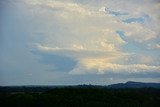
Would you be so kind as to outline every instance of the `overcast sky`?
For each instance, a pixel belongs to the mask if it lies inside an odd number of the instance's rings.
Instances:
[[[153,82],[160,82],[160,13],[159,15],[160,7],[160,0],[0,0],[0,85],[64,85],[87,84],[107,85],[114,83],[130,81]]]

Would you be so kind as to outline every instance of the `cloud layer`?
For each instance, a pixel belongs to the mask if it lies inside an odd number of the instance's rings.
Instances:
[[[2,60],[3,65],[2,70],[5,71],[7,66],[13,66],[15,69],[15,65],[9,65],[10,60],[17,57],[17,63],[21,62],[13,49],[15,49],[17,53],[25,55],[29,62],[36,66],[31,69],[31,74],[35,70],[40,70],[36,67],[41,66],[41,71],[44,71],[65,72],[65,77],[69,75],[71,76],[82,75],[123,75],[135,75],[139,76],[156,74],[160,77],[160,28],[158,24],[160,20],[159,9],[160,11],[160,2],[157,0],[153,1],[147,0],[129,0],[127,1],[123,0],[119,1],[115,0],[101,0],[97,1],[83,0],[82,1],[76,0],[17,0],[12,1],[8,0],[4,2],[0,2],[1,9],[2,7],[4,11],[0,11],[4,15],[1,19],[3,27],[1,29],[4,40],[2,44],[3,53],[0,55]],[[25,72],[27,68],[22,68]],[[7,47],[10,51],[5,50]],[[24,62],[22,65],[26,67]],[[3,8],[5,4],[7,7]],[[159,81],[157,78],[155,81]]]

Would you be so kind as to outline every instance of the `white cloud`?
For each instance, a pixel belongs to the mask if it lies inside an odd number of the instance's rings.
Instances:
[[[143,43],[143,42],[151,39],[155,39],[156,37],[156,33],[153,31],[145,27],[144,25],[136,23],[129,23],[131,24],[126,24],[125,29],[126,33],[125,33],[127,37],[131,40],[133,40],[137,42]]]
[[[103,74],[112,72],[113,73],[127,74],[127,73],[131,74],[136,73],[160,73],[159,70],[160,70],[160,66],[155,66],[143,64],[124,64],[126,65],[122,64],[110,63],[110,61],[106,58],[107,59],[102,58],[94,59],[96,58],[93,58],[89,59],[85,59],[80,61],[79,65],[75,69],[70,72],[70,74],[83,74],[92,73]]]
[[[143,72],[155,71],[158,72],[159,66],[152,64],[155,60],[155,58],[149,57],[142,57],[137,60],[133,59],[133,54],[125,51],[123,51],[123,47],[126,43],[131,42],[137,42],[143,45],[147,45],[146,42],[151,40],[158,39],[159,29],[156,23],[158,22],[159,15],[154,13],[153,14],[154,10],[157,14],[159,8],[159,4],[154,3],[146,1],[126,1],[125,6],[123,1],[116,1],[116,5],[114,1],[106,1],[91,3],[85,4],[81,3],[77,3],[74,1],[54,1],[48,0],[44,1],[40,0],[36,0],[32,1],[26,1],[27,5],[29,5],[38,8],[35,12],[40,16],[45,14],[38,13],[42,11],[50,18],[43,24],[47,23],[51,26],[46,26],[47,32],[44,32],[45,38],[49,38],[36,43],[38,43],[37,47],[40,51],[44,52],[55,53],[68,56],[77,59],[78,63],[74,70],[70,72],[83,73],[84,71],[89,72],[100,73],[102,74],[109,71],[116,72],[123,72],[132,73],[140,71]],[[145,17],[145,23],[124,23],[122,20],[130,18],[139,17]],[[128,13],[127,15],[119,16],[114,16],[106,12],[106,8],[110,8],[114,10],[120,11],[123,13]],[[118,30],[124,31],[127,39],[125,41],[115,32]],[[159,44],[151,47],[153,48],[159,48]],[[58,26],[57,30],[51,31],[52,26],[56,29]],[[135,52],[134,55],[138,55],[140,54]],[[147,9],[151,6],[151,10]],[[127,60],[131,58],[133,60]],[[56,20],[56,23],[53,21]]]
[[[156,49],[160,49],[160,44],[156,44],[155,47]]]
[[[34,48],[35,48],[36,51],[40,51],[41,52],[55,54],[53,53],[64,55],[71,57],[73,57],[77,59],[80,59],[92,57],[98,57],[107,58],[105,57],[113,58],[111,57],[117,58],[121,57],[125,58],[123,57],[128,57],[130,54],[119,52],[121,51],[113,51],[106,49],[108,50],[98,49],[86,49],[84,48],[80,45],[77,46],[77,45],[70,48],[64,48],[56,47],[52,47],[44,46],[40,44],[36,44]]]
[[[76,47],[68,49],[58,48],[52,48],[39,45],[39,49],[44,52],[54,53],[68,56],[69,57],[75,58],[78,62],[78,63],[75,68],[71,71],[68,73],[73,74],[92,74],[96,73],[97,74],[114,73],[126,74],[127,73],[131,74],[134,73],[159,73],[160,67],[160,66],[156,65],[151,65],[155,63],[155,59],[154,59],[150,56],[142,56],[144,55],[132,57],[132,54],[127,54],[119,52],[115,53],[116,52],[112,52],[109,54],[105,54],[110,51],[90,50],[86,50],[82,48],[78,48]],[[132,61],[132,63],[129,62]],[[96,52],[98,53],[95,53]]]
[[[147,47],[148,45],[148,49],[154,49],[159,50],[160,48],[160,44],[148,44]]]

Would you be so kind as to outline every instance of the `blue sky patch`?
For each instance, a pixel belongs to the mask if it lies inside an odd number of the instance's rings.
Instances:
[[[131,18],[123,20],[123,22],[128,23],[136,22],[137,23],[144,23],[145,21],[145,19],[141,17],[137,18]]]
[[[125,42],[126,40],[126,38],[125,33],[126,32],[119,30],[115,32],[124,40]]]
[[[109,11],[109,14],[111,14],[115,16],[129,15],[127,14],[129,13],[124,13],[115,11]]]

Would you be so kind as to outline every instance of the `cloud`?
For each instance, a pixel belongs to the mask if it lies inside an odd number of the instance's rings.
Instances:
[[[147,64],[151,64],[149,59],[145,58],[141,58],[136,62],[133,57],[133,53],[125,52],[123,50],[123,46],[132,43],[137,42],[140,44],[146,45],[145,42],[152,40],[157,38],[157,33],[155,29],[150,29],[147,23],[150,23],[149,18],[152,20],[152,16],[148,16],[148,10],[142,14],[142,10],[146,8],[145,5],[136,10],[132,10],[132,5],[133,6],[135,6],[136,2],[132,4],[128,2],[131,8],[127,7],[123,8],[121,2],[117,3],[121,5],[116,10],[115,6],[111,9],[109,6],[108,8],[103,5],[96,7],[94,7],[89,4],[80,4],[76,2],[48,1],[49,2],[37,1],[34,2],[30,1],[28,5],[36,6],[38,8],[42,10],[51,10],[52,17],[53,17],[58,21],[57,25],[60,29],[56,33],[56,31],[50,35],[45,34],[49,39],[38,44],[36,47],[39,51],[46,52],[52,54],[56,54],[62,56],[66,56],[74,59],[77,61],[77,65],[75,67],[71,72],[76,71],[76,69],[82,69],[79,67],[84,67],[86,72],[93,72],[95,71],[103,74],[107,71],[118,72],[118,71],[123,72],[130,72],[132,73],[138,71],[143,71],[147,72],[152,71],[157,71],[159,68],[159,66],[149,65]],[[117,30],[123,32],[121,35]],[[139,60],[142,59],[146,59],[143,62]],[[106,2],[113,5],[112,2]],[[124,15],[120,15],[123,13],[128,13]],[[79,70],[78,72],[83,72],[83,70]],[[65,30],[60,28],[66,28]],[[64,31],[66,33],[60,33]],[[124,9],[129,8],[129,10]],[[134,53],[135,55],[139,53]],[[125,23],[129,21],[129,23]]]
[[[85,59],[81,60],[78,66],[78,70],[77,68],[70,72],[72,74],[80,74],[93,73],[94,70],[94,73],[100,74],[104,74],[109,72],[121,74],[125,74],[127,73],[132,74],[137,73],[141,74],[146,73],[159,73],[160,66],[154,66],[143,64],[122,64],[110,63],[110,59],[108,58],[104,59],[106,58],[88,58],[90,59]]]
[[[156,49],[160,49],[160,44],[156,44],[155,47]]]
[[[53,48],[45,47],[41,46],[40,49],[43,52],[47,52],[58,55],[71,57],[75,59],[76,59],[77,62],[73,69],[68,73],[71,74],[101,74],[112,73],[129,74],[133,74],[138,73],[136,74],[151,73],[159,73],[160,66],[156,65],[151,65],[155,63],[156,63],[154,58],[153,60],[151,56],[145,56],[143,55],[139,56],[135,56],[133,57],[134,54],[127,54],[118,52],[116,53],[112,52],[109,54],[105,54],[110,51],[100,51],[100,49],[97,53],[93,53],[96,51],[94,50],[87,50],[80,48],[77,49],[77,46],[75,49],[71,49]],[[54,61],[54,58],[53,59]]]
[[[50,81],[66,83],[65,79],[73,83],[75,79],[69,79],[78,77],[78,75],[70,75],[73,74],[85,74],[84,80],[96,83],[107,81],[108,79],[100,80],[101,76],[110,76],[107,78],[112,78],[112,76],[117,76],[121,75],[121,81],[123,77],[133,78],[140,77],[146,78],[150,77],[155,81],[159,81],[153,77],[159,76],[160,63],[159,54],[160,28],[158,24],[160,17],[159,13],[160,5],[159,0],[149,1],[151,0],[127,0],[129,1],[121,0],[120,1],[114,0],[95,0],[91,2],[88,0],[44,0],[13,0],[15,1],[7,0],[5,1],[0,1],[0,13],[2,14],[1,23],[1,33],[3,41],[1,47],[3,51],[0,56],[1,60],[1,68],[6,77],[12,82],[12,76],[10,72],[14,71],[17,76],[21,70],[25,74],[32,74],[32,82],[35,80],[34,77],[38,79],[37,75],[40,72],[39,80],[44,80],[41,78],[45,77],[45,81]],[[20,73],[18,77],[22,76],[21,78],[27,76]],[[94,74],[94,79],[88,80],[90,74],[90,79]],[[60,76],[62,80],[56,79]],[[112,81],[116,81],[114,77]],[[67,72],[60,72],[65,70]],[[8,73],[11,75],[7,77]],[[96,74],[98,74],[103,74],[100,76]],[[48,72],[53,71],[55,72]]]
[[[99,11],[99,7],[94,7],[94,8],[90,5],[85,5],[79,4],[75,2],[49,1],[44,1],[46,2],[41,1],[37,1],[31,2],[26,2],[30,5],[36,6],[36,7],[41,9],[42,10],[53,8],[52,14],[54,14],[56,19],[59,20],[60,27],[63,27],[67,25],[68,33],[70,31],[71,35],[75,35],[71,38],[74,39],[75,43],[78,37],[78,42],[82,42],[85,41],[81,38],[85,38],[90,39],[90,35],[92,35],[92,37],[93,41],[98,40],[97,37],[98,37],[102,38],[99,41],[107,39],[107,42],[113,43],[120,43],[124,42],[120,37],[119,39],[116,35],[116,31],[114,30],[120,30],[124,31],[127,37],[132,41],[138,42],[143,43],[141,42],[147,41],[151,39],[157,38],[157,30],[151,29],[147,27],[150,27],[145,25],[151,21],[149,21],[145,22],[145,24],[137,23],[133,23],[127,24],[123,23],[123,20],[132,19],[137,15],[135,14],[139,12],[138,17],[144,17],[144,13],[146,14],[145,16],[149,15],[147,13],[149,10],[146,13],[141,11],[146,9],[145,5],[141,7],[140,6],[136,12],[132,10],[132,6],[133,6],[137,3],[135,2],[132,4],[130,2],[128,3],[131,7],[131,8],[127,7],[123,7],[126,8],[130,11],[128,15],[121,20],[120,19],[116,17],[110,16],[110,14],[104,14],[100,12]],[[117,3],[121,5],[119,7],[123,13],[123,9],[121,2]],[[156,5],[152,3],[151,8],[156,8],[152,5]],[[65,38],[66,42],[72,42]],[[111,3],[113,2],[108,2],[112,5],[115,5]],[[111,37],[112,41],[109,40]],[[60,41],[64,41],[62,40],[57,40]],[[106,7],[102,7],[105,8],[106,11]],[[147,5],[149,5],[148,2]],[[152,18],[151,15],[150,18]],[[79,44],[82,45],[82,43]],[[139,2],[142,3],[144,2]],[[109,21],[104,21],[107,20]],[[59,36],[61,35],[56,35]]]
[[[52,66],[52,70],[51,68],[47,70],[54,71],[55,71],[58,72],[56,71],[68,72],[74,69],[75,66],[77,62],[75,62],[77,61],[69,57],[56,54],[43,53],[41,52],[36,51],[32,51],[33,54],[41,56],[40,57],[39,62],[45,64]]]
[[[122,53],[121,51],[114,51],[99,49],[90,49],[80,48],[82,47],[78,48],[74,46],[70,48],[61,48],[57,47],[53,48],[51,47],[43,46],[40,44],[36,44],[34,48],[35,51],[38,51],[43,53],[56,54],[62,55],[70,57],[77,59],[79,59],[91,57],[112,57],[112,56],[116,58],[117,57],[123,57],[128,55],[130,55],[126,53]]]
[[[155,49],[159,50],[160,48],[160,44],[148,44],[148,49]]]
[[[151,39],[155,39],[157,35],[156,34],[155,32],[149,29],[144,27],[143,25],[135,23],[132,23],[127,25],[128,27],[127,29],[126,27],[126,32],[125,33],[127,37],[131,40],[142,43],[142,42],[147,41]]]
[[[99,10],[100,12],[104,12],[110,14],[114,16],[117,16],[128,15],[128,13],[122,12],[119,10],[118,11],[114,10],[110,10],[110,9],[105,7],[101,7]]]

